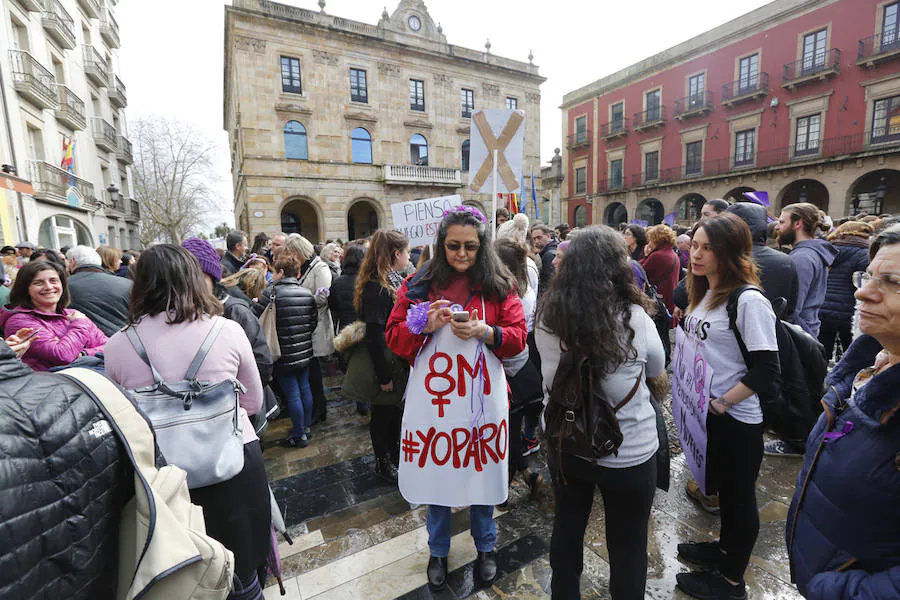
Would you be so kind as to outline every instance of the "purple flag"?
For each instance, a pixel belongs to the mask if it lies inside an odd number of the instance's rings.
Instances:
[[[663,223],[664,223],[671,226],[674,226],[676,219],[677,213],[673,212],[664,216]]]
[[[771,207],[769,196],[768,192],[762,191],[754,191],[752,192],[744,192],[743,196],[750,201],[768,208]]]
[[[648,225],[648,221],[644,220],[636,219],[632,219],[629,224],[634,224],[639,225],[646,228]]]

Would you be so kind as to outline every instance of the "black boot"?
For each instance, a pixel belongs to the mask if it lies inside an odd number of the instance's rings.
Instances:
[[[446,588],[447,574],[447,558],[431,556],[427,566],[427,575],[429,588],[433,591],[438,591]]]
[[[475,572],[477,577],[485,584],[492,584],[497,575],[497,567],[495,554],[492,550],[491,552],[478,552],[475,564]]]
[[[386,482],[396,485],[398,482],[398,472],[396,467],[394,466],[389,457],[376,457],[375,470],[375,475]]]

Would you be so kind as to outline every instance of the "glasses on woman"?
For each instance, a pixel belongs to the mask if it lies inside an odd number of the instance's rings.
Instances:
[[[870,282],[874,280],[877,288],[884,293],[900,294],[900,277],[890,274],[886,274],[874,276],[869,273],[861,271],[857,271],[852,274],[851,280],[853,284],[857,289],[861,289]]]
[[[462,244],[459,242],[454,241],[445,242],[445,247],[447,251],[452,252],[457,252],[463,247],[467,253],[473,253],[478,251],[480,247],[480,244],[472,242]]]

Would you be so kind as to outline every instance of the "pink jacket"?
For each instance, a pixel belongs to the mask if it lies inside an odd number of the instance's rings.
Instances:
[[[0,313],[0,325],[6,338],[25,326],[39,331],[22,360],[35,371],[47,371],[51,368],[70,364],[83,353],[92,356],[103,351],[107,338],[93,322],[86,318],[71,320],[67,317],[75,311],[71,309],[63,309],[63,314],[42,312],[36,309],[23,307],[12,308],[4,307]]]

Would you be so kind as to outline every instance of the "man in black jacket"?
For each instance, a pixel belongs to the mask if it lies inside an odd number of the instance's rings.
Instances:
[[[71,307],[83,313],[109,338],[127,324],[132,281],[126,278],[119,277],[103,268],[101,258],[95,250],[87,246],[78,245],[68,250],[66,257],[71,275],[68,279],[68,285],[71,298]]]
[[[239,271],[245,262],[244,257],[246,255],[248,247],[248,237],[246,233],[240,230],[231,230],[226,237],[226,251],[220,262],[222,269],[222,276],[227,277]]]
[[[541,295],[546,291],[555,272],[553,261],[556,255],[559,243],[555,238],[553,230],[548,226],[542,223],[538,223],[532,227],[531,231],[533,248],[537,250],[541,259],[541,268],[539,276],[538,294]]]

